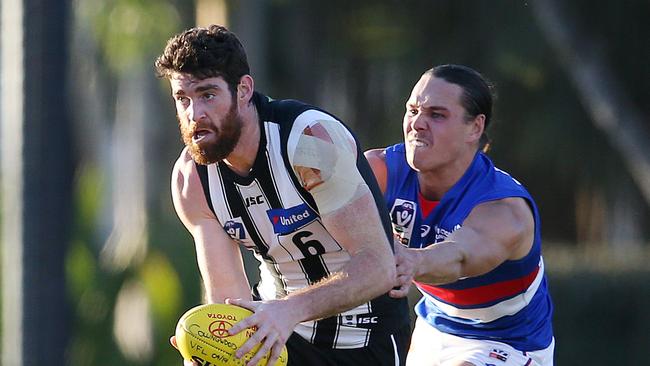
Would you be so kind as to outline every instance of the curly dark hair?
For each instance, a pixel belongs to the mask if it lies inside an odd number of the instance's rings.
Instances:
[[[169,39],[163,52],[154,62],[157,76],[161,78],[169,78],[173,72],[186,73],[201,79],[213,77],[222,77],[227,83],[232,93],[234,93],[241,77],[250,73],[247,57],[244,48],[236,35],[223,26],[217,25],[211,25],[206,28],[198,27],[189,29]]]

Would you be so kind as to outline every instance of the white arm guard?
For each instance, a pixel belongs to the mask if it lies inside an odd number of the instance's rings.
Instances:
[[[309,110],[300,115],[295,122],[288,141],[288,157],[294,171],[304,188],[310,192],[315,200],[321,215],[325,215],[335,211],[366,194],[369,190],[356,166],[357,152],[355,140],[349,132],[341,123],[324,113],[313,110]]]

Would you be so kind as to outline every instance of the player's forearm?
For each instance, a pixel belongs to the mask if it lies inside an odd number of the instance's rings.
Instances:
[[[300,321],[312,320],[334,315],[364,303],[390,290],[395,282],[395,261],[380,221],[375,202],[366,185],[357,186],[360,197],[344,205],[321,216],[325,227],[335,240],[340,243],[350,254],[350,260],[338,271],[317,284],[291,294],[287,300],[295,302],[291,307],[301,311]],[[322,202],[317,201],[317,206],[321,208]]]
[[[252,298],[250,290],[250,287],[245,279],[238,279],[237,277],[224,275],[221,276],[215,273],[207,273],[202,271],[203,282],[205,293],[205,303],[224,303],[226,298],[239,298],[247,300],[251,300]]]
[[[204,283],[205,295],[205,303],[225,303],[225,299],[232,298],[238,298],[246,300],[253,300],[248,286],[237,285],[233,286],[225,286],[217,281],[209,281],[212,283]]]
[[[285,299],[291,303],[290,307],[299,313],[300,322],[328,317],[353,308],[389,291],[392,287],[395,276],[394,263],[381,258],[375,253],[371,251],[366,252],[361,251],[354,255],[342,270],[333,274],[319,283],[293,293]]]
[[[454,282],[463,276],[463,267],[465,259],[465,255],[454,242],[442,242],[423,249],[418,249],[413,252],[418,256],[416,269],[414,275],[414,280],[424,283],[435,285]]]
[[[243,266],[242,260],[238,250],[222,250],[218,252],[214,251],[216,246],[206,245],[203,240],[196,240],[197,261],[203,282],[206,300],[207,303],[224,303],[226,298],[239,298],[249,300],[251,299],[250,288]]]

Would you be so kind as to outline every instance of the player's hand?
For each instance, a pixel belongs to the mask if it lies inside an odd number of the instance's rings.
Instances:
[[[191,362],[186,360],[183,360],[183,365],[186,366],[202,366],[199,364],[195,361]],[[175,336],[171,336],[170,338],[170,342],[173,347],[177,349],[178,349],[177,343],[176,342],[176,338]]]
[[[261,346],[255,355],[247,364],[247,366],[255,366],[269,351],[270,354],[267,365],[274,365],[279,357],[284,346],[289,337],[300,320],[295,317],[296,313],[281,300],[259,301],[250,301],[239,299],[226,299],[226,303],[244,307],[254,312],[254,314],[236,323],[228,332],[232,335],[236,334],[250,327],[256,327],[256,332],[236,351],[236,357],[241,358],[261,342]]]
[[[416,269],[417,269],[417,253],[402,244],[395,242],[395,249],[396,273],[395,286],[389,293],[389,297],[398,298],[406,297],[412,284]]]

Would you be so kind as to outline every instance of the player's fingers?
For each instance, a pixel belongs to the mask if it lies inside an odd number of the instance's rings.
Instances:
[[[267,365],[271,366],[275,365],[276,361],[278,360],[284,346],[284,344],[279,344],[281,343],[277,342],[276,343],[271,350],[271,353],[267,362]]]
[[[413,276],[407,276],[404,280],[403,286],[408,290],[414,283],[414,281]]]
[[[396,273],[400,275],[411,275],[413,274],[415,269],[412,263],[401,263],[396,266]]]
[[[242,307],[252,311],[255,312],[257,303],[259,302],[250,301],[242,299],[235,299],[227,298],[226,300],[225,298],[225,303]]]
[[[196,361],[189,361],[184,359],[183,361],[183,365],[186,366],[202,366]],[[170,340],[170,344],[175,348],[178,349],[177,341],[175,336],[171,336],[169,342]]]
[[[247,365],[248,366],[253,366],[257,365],[257,363],[261,361],[264,356],[270,351],[272,346],[276,343],[277,336],[270,334],[265,340],[261,347]],[[266,363],[269,365],[274,365],[271,363]]]
[[[395,278],[393,288],[395,288],[399,287],[403,285],[403,279],[401,279],[399,275]]]
[[[255,314],[252,315],[241,320],[234,324],[228,331],[229,335],[234,335],[240,332],[245,329],[255,326],[257,322],[257,318]]]
[[[241,346],[240,346],[235,355],[237,358],[241,358],[251,350],[259,343],[261,343],[265,336],[259,329]]]
[[[409,288],[412,282],[412,276],[406,275],[400,275],[397,277],[397,281],[396,281],[398,286],[403,287],[405,286]]]
[[[409,291],[408,291],[410,286],[403,286],[403,285],[395,289],[390,290],[389,292],[389,296],[393,298],[401,298],[407,296]]]
[[[389,297],[398,299],[401,298],[405,297],[405,295],[403,291],[399,290],[392,290],[388,292],[389,296]]]

